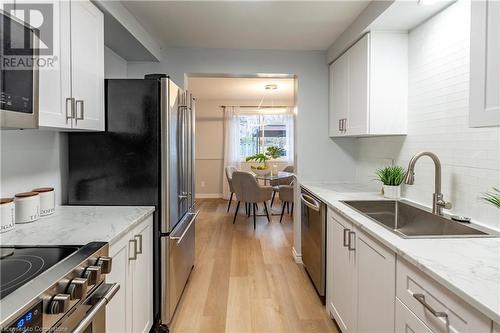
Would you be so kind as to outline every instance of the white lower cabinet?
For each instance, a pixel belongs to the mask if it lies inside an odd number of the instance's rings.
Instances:
[[[484,333],[491,332],[492,321],[442,286],[423,273],[414,266],[402,259],[398,259],[397,264],[397,275],[396,294],[398,299],[428,327],[430,331],[437,333],[446,333],[450,332],[459,333],[471,332],[478,333]]]
[[[329,209],[327,229],[327,241],[329,252],[327,256],[327,308],[336,321],[343,332],[394,332],[395,274],[395,254],[373,240],[355,227],[348,220]]]
[[[110,246],[110,255],[113,259],[111,272],[106,278],[106,282],[116,282],[120,284],[120,289],[106,308],[106,332],[113,333],[136,333],[149,332],[152,326],[153,320],[153,226],[153,219],[152,214],[133,229]]]
[[[396,258],[395,253],[378,243],[362,232],[356,230],[355,245],[354,245],[357,261],[357,297],[358,301],[357,308],[357,332],[394,332],[394,326],[395,281],[395,262]]]
[[[327,307],[343,332],[355,332],[355,306],[355,256],[353,252],[348,250],[345,246],[349,232],[353,228],[351,223],[343,219],[337,218],[332,218],[329,213],[327,229],[327,248],[329,252],[327,256]],[[329,285],[328,281],[336,281]]]
[[[395,310],[396,312],[395,333],[432,333],[432,331],[420,320],[415,316],[398,298],[396,301],[396,306]]]
[[[337,323],[343,333],[386,333],[391,332],[404,333],[472,333],[500,333],[499,327],[487,317],[413,265],[400,257],[356,226],[349,220],[332,209],[328,209],[327,226],[327,258],[326,303],[327,310]]]

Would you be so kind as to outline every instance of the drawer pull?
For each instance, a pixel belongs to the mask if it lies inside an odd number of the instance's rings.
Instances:
[[[350,229],[344,229],[343,238],[343,246],[345,247],[349,247],[349,235]]]
[[[420,303],[430,312],[436,317],[441,317],[446,318],[448,317],[447,313],[434,310],[425,300],[425,296],[422,294],[413,294],[413,297]]]
[[[356,249],[355,245],[356,239],[355,235],[357,234],[353,231],[349,231],[348,236],[348,250],[351,251],[355,251]],[[355,237],[350,237],[353,236]]]

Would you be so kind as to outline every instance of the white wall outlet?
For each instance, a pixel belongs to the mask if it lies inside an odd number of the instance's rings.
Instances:
[[[203,188],[206,186],[206,182],[205,181],[201,181],[200,186],[201,184],[202,189]]]

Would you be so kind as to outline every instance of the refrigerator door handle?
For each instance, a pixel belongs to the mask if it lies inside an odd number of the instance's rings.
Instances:
[[[191,219],[187,226],[184,230],[180,236],[170,236],[170,240],[175,240],[177,241],[177,245],[181,244],[186,234],[191,227],[191,226],[195,221],[198,215],[199,215],[199,211],[198,209],[191,217]]]
[[[178,109],[178,114],[177,135],[178,159],[179,163],[178,168],[179,185],[178,192],[178,202],[184,200],[184,186],[183,182],[184,164],[184,141],[184,115],[186,106],[185,103],[184,96],[179,90],[179,95],[180,103]]]

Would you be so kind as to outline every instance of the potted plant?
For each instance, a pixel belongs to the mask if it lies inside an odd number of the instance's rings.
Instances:
[[[269,146],[266,151],[266,155],[270,157],[272,159],[277,159],[280,157],[285,155],[285,149],[277,146]]]
[[[488,203],[493,205],[500,209],[500,190],[496,188],[492,188],[494,189],[490,192],[484,193],[482,197],[480,197]]]
[[[270,173],[270,171],[269,167],[267,163],[270,159],[266,154],[262,153],[257,153],[257,154],[246,157],[246,161],[255,161],[261,164],[257,166],[252,165],[251,168],[254,173],[261,175],[266,175]]]
[[[387,166],[376,171],[376,175],[379,181],[381,181],[383,185],[383,192],[385,198],[394,199],[399,199],[401,191],[401,183],[403,182],[405,175],[405,169],[400,166]]]
[[[252,171],[257,174],[262,175],[268,175],[271,171],[267,162],[272,159],[276,159],[284,155],[286,151],[282,148],[277,146],[269,146],[264,153],[259,153],[246,157],[246,161],[255,161],[262,164],[255,166],[251,166]]]

